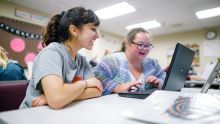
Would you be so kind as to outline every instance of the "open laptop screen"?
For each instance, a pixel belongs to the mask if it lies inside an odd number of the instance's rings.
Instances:
[[[201,93],[207,93],[208,90],[215,79],[217,76],[219,79],[220,75],[220,59],[218,59],[218,61],[215,65],[215,66],[212,71],[208,79],[204,84],[202,88]]]
[[[180,89],[184,87],[185,80],[192,63],[195,52],[190,49],[179,43],[177,43],[174,53],[172,58],[171,63],[168,69],[166,77],[163,85],[162,90],[177,91],[182,90]],[[138,91],[134,92],[129,92],[127,91],[123,92],[117,94],[122,97],[135,98],[144,99],[156,90],[157,90],[155,87],[154,89],[144,90],[139,89]]]
[[[167,74],[165,79],[164,84],[162,88],[164,90],[178,91],[185,86],[184,85],[185,81],[193,60],[195,53],[194,51],[179,43],[177,43],[175,49],[170,65],[168,69]]]

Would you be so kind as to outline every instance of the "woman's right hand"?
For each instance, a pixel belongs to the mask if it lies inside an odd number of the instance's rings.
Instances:
[[[96,78],[92,77],[93,78],[90,78],[84,81],[88,82],[87,83],[87,88],[95,88],[93,87],[98,88],[102,93],[103,89],[101,82]]]
[[[126,83],[125,83],[117,85],[115,89],[114,90],[115,93],[117,93],[125,91],[129,91],[132,86],[135,86],[143,84],[140,82],[128,82]]]

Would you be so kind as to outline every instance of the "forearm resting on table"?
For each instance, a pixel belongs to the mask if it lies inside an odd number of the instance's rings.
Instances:
[[[48,76],[42,79],[42,85],[44,93],[44,97],[40,96],[36,98],[32,101],[32,105],[33,107],[38,106],[40,106],[48,104],[51,108],[58,109],[62,108],[73,101],[85,99],[95,97],[101,96],[101,91],[97,88],[86,88],[87,85],[85,81],[77,81],[71,84],[63,83],[61,79],[59,77],[51,75],[52,76]],[[54,80],[51,80],[52,79]]]
[[[62,82],[62,79],[54,77],[53,76],[53,80],[49,79],[51,78],[46,78],[42,79],[42,85],[45,97],[46,97],[47,104],[52,108],[54,109],[58,109],[62,108],[66,105],[73,101],[84,92],[86,85],[85,83],[80,81],[81,82],[71,84],[67,84]]]
[[[101,92],[102,93],[98,88],[86,88],[85,91],[74,100],[75,101],[87,99],[101,96]],[[32,107],[34,107],[46,105],[48,104],[46,99],[45,96],[46,95],[41,95],[37,97],[32,101]]]
[[[59,109],[64,107],[66,105],[76,100],[76,98],[80,96],[84,90],[84,88],[80,88],[85,86],[74,86],[74,84],[64,84],[64,87],[57,93],[53,95],[47,96],[47,94],[45,94],[47,101],[49,106],[55,109]],[[75,85],[84,85],[81,83],[77,84]]]
[[[90,98],[98,97],[101,96],[102,92],[97,88],[86,88],[84,92],[80,95],[79,94],[79,98],[78,96],[75,100],[82,100]]]

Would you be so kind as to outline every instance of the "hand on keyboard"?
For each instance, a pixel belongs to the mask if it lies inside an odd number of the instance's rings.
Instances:
[[[139,86],[135,85],[133,86],[131,86],[129,90],[129,92],[136,92],[141,88]]]

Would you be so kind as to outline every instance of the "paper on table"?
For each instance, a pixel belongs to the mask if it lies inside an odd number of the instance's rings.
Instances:
[[[170,115],[183,119],[192,120],[203,119],[211,117],[211,116],[220,115],[220,97],[219,95],[203,94],[196,94],[196,95],[188,97],[189,96],[179,96],[175,101],[173,105],[169,107],[167,111]]]

